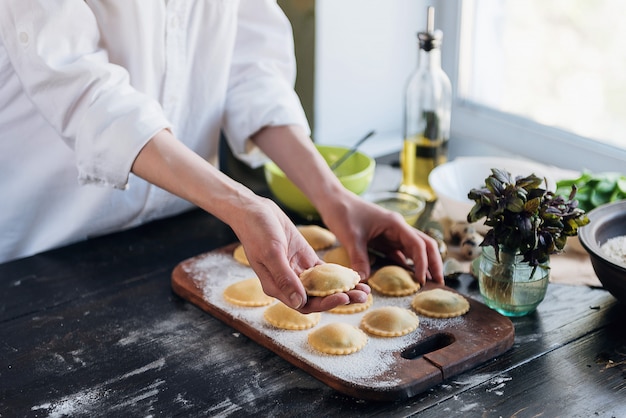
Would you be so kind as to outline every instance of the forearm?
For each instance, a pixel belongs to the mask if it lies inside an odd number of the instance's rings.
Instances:
[[[335,205],[340,202],[341,194],[350,194],[343,186],[332,172],[323,157],[318,153],[314,144],[302,128],[295,126],[266,127],[252,137],[256,145],[285,172],[287,176],[309,199],[322,215],[326,210],[326,206]]]
[[[195,204],[232,226],[242,217],[240,211],[261,199],[250,190],[226,176],[175,138],[168,130],[163,130],[153,137],[140,152],[133,163],[132,172],[142,178],[174,194]]]

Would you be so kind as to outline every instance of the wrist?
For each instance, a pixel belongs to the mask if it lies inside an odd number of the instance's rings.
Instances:
[[[353,205],[353,201],[359,197],[339,183],[339,187],[331,187],[323,193],[320,193],[319,197],[311,200],[322,218],[322,219],[331,216],[335,217],[345,215]],[[328,197],[332,195],[332,199]]]
[[[202,203],[200,207],[212,214],[235,230],[241,224],[245,225],[250,219],[250,213],[264,204],[265,199],[257,195],[249,189],[242,185],[235,183],[224,189],[217,190],[213,189],[207,193],[206,203]]]

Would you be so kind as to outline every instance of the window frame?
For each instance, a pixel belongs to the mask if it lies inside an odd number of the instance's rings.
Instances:
[[[479,152],[485,147],[528,158],[547,164],[578,171],[585,169],[597,172],[617,171],[623,173],[626,166],[626,150],[596,141],[556,128],[546,126],[522,117],[504,113],[463,99],[458,94],[458,65],[460,61],[463,7],[472,7],[472,0],[435,0],[437,26],[444,32],[444,38],[442,48],[442,66],[451,79],[453,96],[451,130],[451,145],[465,150],[464,154],[469,154],[473,148]],[[512,138],[515,140],[503,140],[503,138]]]

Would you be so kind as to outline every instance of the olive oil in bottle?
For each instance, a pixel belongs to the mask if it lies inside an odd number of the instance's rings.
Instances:
[[[427,31],[418,33],[419,49],[418,66],[409,79],[405,95],[404,136],[404,145],[399,159],[402,170],[402,180],[399,191],[420,196],[429,201],[435,200],[436,196],[428,182],[428,176],[435,167],[447,161],[451,106],[451,87],[449,79],[441,67],[441,56],[440,51],[442,32],[434,30],[434,8],[428,7]]]
[[[435,194],[428,182],[428,177],[431,171],[438,165],[445,163],[447,160],[447,147],[448,143],[447,139],[442,139],[434,141],[423,136],[415,136],[404,140],[400,163],[402,168],[402,176],[403,180],[399,191],[420,196],[428,201],[432,201],[436,199]]]

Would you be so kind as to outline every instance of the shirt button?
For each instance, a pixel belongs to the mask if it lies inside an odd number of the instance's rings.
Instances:
[[[177,29],[180,25],[180,20],[178,16],[173,16],[170,20],[170,28],[173,29]]]
[[[22,44],[27,45],[29,41],[29,37],[28,33],[24,32],[20,32],[19,35],[19,40]]]

